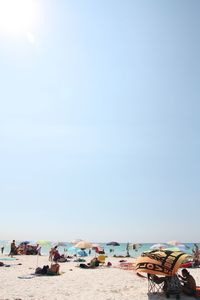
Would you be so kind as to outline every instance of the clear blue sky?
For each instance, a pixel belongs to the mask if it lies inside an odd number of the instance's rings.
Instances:
[[[0,102],[0,159],[1,239],[34,239],[69,240],[80,237],[92,241],[125,241],[146,242],[167,241],[173,239],[181,241],[199,241],[200,183],[200,36],[200,0],[121,0],[37,0],[38,8],[37,26],[33,27],[31,34],[33,38],[28,40],[24,35],[17,36],[0,31]]]

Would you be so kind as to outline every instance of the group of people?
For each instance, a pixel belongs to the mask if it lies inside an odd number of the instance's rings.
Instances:
[[[35,254],[41,255],[41,248],[38,244],[36,245],[31,245],[24,243],[22,243],[17,246],[15,241],[14,239],[11,243],[10,248],[10,252],[9,254],[11,257],[15,255],[37,255]]]
[[[183,293],[189,296],[195,296],[196,292],[196,283],[194,277],[189,273],[187,269],[183,268],[182,271],[182,275],[175,275],[170,278],[169,276],[163,277],[159,277],[156,275],[148,275],[155,283],[159,284],[163,282],[163,290],[166,292],[169,287],[169,283],[172,278],[175,283],[180,289]],[[49,261],[56,263],[51,265],[51,267],[45,266],[36,270],[36,273],[41,274],[59,273],[59,267],[58,262],[64,262],[68,259],[63,255],[60,254],[58,250],[58,246],[54,246],[49,252]],[[21,243],[19,246],[16,246],[15,240],[13,240],[10,246],[10,251],[9,255],[11,256],[19,254],[40,254],[41,247],[39,245],[33,246]],[[195,266],[198,267],[200,264],[200,253],[198,245],[194,244],[193,254],[193,258]],[[100,262],[96,256],[87,264],[80,264],[80,268],[94,268],[98,267]],[[3,253],[2,249],[1,250]]]

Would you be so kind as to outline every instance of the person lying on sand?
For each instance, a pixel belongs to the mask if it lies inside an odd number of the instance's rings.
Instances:
[[[93,258],[90,262],[91,263],[85,264],[80,264],[80,266],[78,267],[87,269],[91,268],[95,268],[99,266],[99,262],[97,257]]]
[[[42,275],[58,275],[59,273],[60,265],[56,263],[57,264],[51,264],[50,268],[49,265],[44,265],[41,269],[40,267],[36,268],[35,273],[35,274]]]

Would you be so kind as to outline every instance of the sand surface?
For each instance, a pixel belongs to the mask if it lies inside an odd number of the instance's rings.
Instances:
[[[58,299],[85,300],[125,300],[136,299],[140,300],[149,299],[155,300],[166,299],[163,295],[159,295],[148,296],[147,291],[148,287],[146,279],[138,277],[133,270],[123,270],[118,267],[120,258],[107,258],[107,261],[112,262],[112,267],[100,267],[96,269],[82,269],[78,267],[79,263],[75,262],[69,262],[61,263],[61,270],[64,274],[57,276],[45,276],[39,277],[31,275],[34,271],[37,265],[37,256],[17,256],[15,261],[2,261],[5,263],[10,265],[10,267],[0,267],[0,300],[8,300],[19,299],[24,300],[29,299],[33,299],[37,300],[42,299],[54,300]],[[194,275],[196,281],[200,286],[200,269],[193,269],[189,272]],[[49,264],[47,256],[40,256],[38,260],[38,266],[41,266]],[[180,299],[193,299],[193,298],[182,295]],[[133,259],[129,258],[128,262],[133,262]],[[175,297],[170,297],[170,299],[175,299]],[[91,258],[87,258],[88,262]]]

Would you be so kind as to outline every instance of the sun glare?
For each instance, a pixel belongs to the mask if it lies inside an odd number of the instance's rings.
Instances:
[[[12,34],[26,34],[31,31],[32,28],[34,24],[35,18],[36,9],[35,8],[35,4],[33,0],[0,0],[0,31],[6,32]]]

